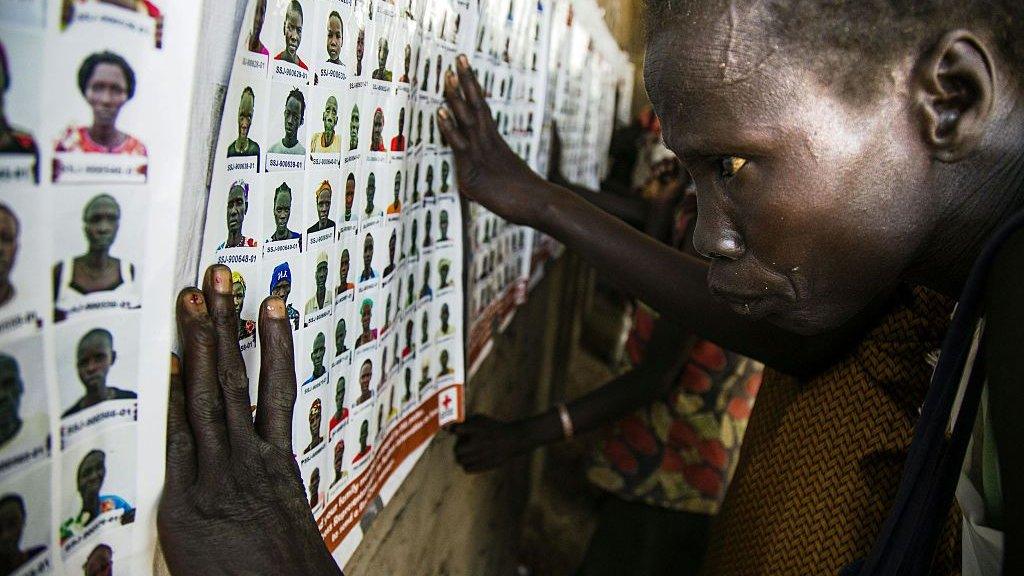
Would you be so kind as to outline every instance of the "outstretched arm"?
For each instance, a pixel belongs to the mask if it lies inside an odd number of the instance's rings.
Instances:
[[[810,374],[828,365],[851,347],[862,327],[852,324],[832,334],[804,338],[763,321],[752,321],[737,314],[713,297],[706,284],[707,264],[660,243],[592,205],[566,189],[544,181],[510,150],[494,126],[490,111],[464,55],[458,58],[458,76],[446,73],[445,94],[449,109],[439,110],[439,125],[454,152],[461,192],[507,220],[537,228],[562,242],[604,273],[618,288],[633,294],[693,332],[724,347],[793,374]]]
[[[690,337],[670,322],[659,321],[656,325],[643,363],[566,405],[576,434],[587,432],[649,403],[655,398],[666,393],[676,381],[688,355],[681,352]],[[505,422],[480,415],[470,416],[464,423],[453,426],[451,430],[457,437],[455,448],[456,461],[469,473],[481,472],[499,466],[511,458],[563,439],[564,434],[557,409],[549,409],[543,413],[517,421]]]
[[[575,193],[585,200],[608,213],[623,220],[635,228],[643,228],[648,219],[649,203],[642,198],[621,196],[616,194],[595,191],[588,188],[571,183],[563,174],[561,168],[561,141],[556,122],[552,122],[549,167],[549,181],[554,184],[568,189]]]

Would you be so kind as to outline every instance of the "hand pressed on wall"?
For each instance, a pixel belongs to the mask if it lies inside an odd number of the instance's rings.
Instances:
[[[440,130],[454,152],[456,172],[460,190],[467,197],[478,202],[506,220],[521,224],[531,225],[535,223],[549,196],[558,192],[558,188],[548,183],[532,171],[529,166],[512,151],[499,133],[486,100],[464,54],[457,58],[457,74],[446,72],[444,93],[448,108],[439,110],[438,119]]]
[[[238,345],[237,332],[238,321],[233,301],[230,269],[219,265],[207,269],[202,291],[190,287],[180,292],[177,302],[177,319],[183,354],[181,362],[172,357],[167,439],[166,479],[157,519],[160,542],[171,574],[205,574],[341,575],[323,541],[310,511],[291,446],[291,427],[296,388],[291,331],[281,298],[266,298],[260,309],[261,364],[258,409],[253,423],[245,368]]]
[[[525,453],[541,445],[533,433],[526,421],[508,422],[501,421],[482,415],[472,415],[462,423],[452,426],[449,430],[457,436],[454,450],[457,463],[468,473],[482,472],[500,466],[512,458]]]

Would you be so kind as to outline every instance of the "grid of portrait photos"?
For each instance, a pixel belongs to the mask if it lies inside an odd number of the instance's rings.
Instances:
[[[157,4],[147,0],[3,0],[0,4],[0,187],[0,516],[4,525],[0,574],[56,573],[127,574],[135,549],[138,486],[143,477],[137,470],[137,442],[144,268],[153,265],[145,228],[158,184],[149,170],[169,167],[151,161],[151,153],[175,130],[148,120],[160,106],[152,75],[160,72],[164,16]],[[155,382],[165,395],[167,383]]]
[[[547,50],[550,25],[549,2],[530,0],[482,0],[472,57],[474,69],[491,109],[497,129],[515,153],[535,170],[539,168],[541,129],[545,99]],[[467,261],[467,308],[470,321],[467,348],[469,374],[473,374],[490,351],[494,331],[503,329],[512,319],[516,306],[525,301],[533,230],[509,223],[477,204],[470,203],[467,223],[469,247]]]
[[[462,418],[464,371],[463,222],[452,157],[436,125],[445,70],[455,70],[455,57],[472,45],[476,4],[427,0],[249,0],[238,40],[214,162],[200,270],[213,263],[229,265],[239,318],[238,337],[250,378],[253,403],[258,396],[259,344],[255,329],[259,305],[268,294],[283,297],[293,332],[299,394],[295,403],[293,444],[312,510],[331,549],[342,562],[361,536],[358,521],[396,467],[443,425]]]

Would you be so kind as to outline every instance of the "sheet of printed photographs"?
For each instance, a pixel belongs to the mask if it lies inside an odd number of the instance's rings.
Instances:
[[[564,176],[578,184],[597,190],[607,168],[607,156],[616,113],[616,93],[619,99],[619,109],[629,110],[633,69],[626,54],[618,47],[603,19],[603,13],[594,0],[555,0],[547,7],[548,17],[535,40],[542,46],[532,54],[541,62],[531,61],[530,70],[540,69],[545,78],[535,81],[535,86],[544,86],[544,94],[529,94],[527,100],[540,109],[530,107],[526,122],[527,130],[526,159],[537,173],[547,175],[552,121],[556,121],[562,140],[561,164]],[[474,205],[471,232],[469,308],[472,317],[468,350],[470,377],[490,352],[494,329],[502,330],[511,320],[517,306],[524,301],[526,294],[542,277],[546,261],[559,257],[564,247],[545,234],[509,224],[480,207]],[[477,49],[477,62],[501,51],[500,41],[497,48]],[[541,126],[535,126],[537,117],[541,119]],[[490,93],[493,109],[495,94]]]
[[[173,259],[187,123],[154,121],[162,115],[185,116],[191,91],[198,15],[178,6],[162,11],[158,0],[0,0],[0,399],[0,520],[4,525],[0,569],[2,574],[101,573],[103,567],[116,566],[114,573],[136,573],[137,566],[152,566],[154,508],[161,484],[170,325],[170,286],[151,288],[161,263]],[[159,448],[141,449],[150,440]]]
[[[457,54],[468,53],[482,80],[490,86],[495,116],[513,147],[528,159],[536,154],[545,77],[537,40],[547,22],[543,4],[522,0],[478,4],[460,0],[249,0],[240,32],[212,174],[201,269],[213,261],[231,265],[239,315],[239,340],[251,379],[251,398],[257,398],[259,343],[254,330],[258,305],[268,293],[284,296],[294,331],[299,394],[296,405],[293,442],[313,513],[338,562],[344,564],[361,538],[364,529],[401,482],[429,438],[444,424],[462,418],[465,365],[464,231],[484,230],[473,217],[465,227],[451,153],[434,122],[441,103],[444,70],[454,70]],[[485,245],[512,234],[491,223]],[[525,273],[527,264],[503,274],[506,282]],[[516,240],[517,251],[530,254],[525,235]],[[507,244],[501,257],[522,263]]]

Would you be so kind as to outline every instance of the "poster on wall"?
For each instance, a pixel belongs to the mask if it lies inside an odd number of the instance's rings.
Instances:
[[[491,110],[497,129],[513,151],[533,169],[538,171],[541,161],[540,151],[541,127],[546,95],[546,64],[550,24],[550,7],[547,0],[482,0],[480,21],[472,54],[473,66]],[[467,353],[470,375],[476,372],[493,345],[492,335],[506,327],[512,319],[517,306],[525,301],[530,269],[530,257],[534,230],[505,221],[479,205],[471,202],[468,217],[467,285],[468,313],[471,318]]]
[[[0,5],[0,87],[3,91],[0,125],[0,380],[4,402],[0,403],[0,513],[16,521],[9,533],[18,535],[19,566],[9,567],[14,574],[62,574],[115,565],[115,573],[145,574],[151,570],[155,537],[155,510],[161,487],[170,341],[170,288],[160,262],[173,261],[188,128],[186,121],[153,121],[188,117],[200,12],[196,7],[158,0],[4,0]]]
[[[249,0],[238,40],[213,166],[200,270],[215,262],[230,266],[239,318],[239,341],[251,380],[251,399],[258,399],[259,343],[254,331],[258,305],[268,294],[283,297],[293,331],[298,390],[294,416],[293,444],[312,512],[333,555],[343,566],[382,506],[390,499],[432,436],[444,425],[463,419],[465,371],[465,306],[463,288],[463,216],[450,150],[442,140],[435,118],[441,104],[444,73],[455,69],[455,57],[471,49],[478,12],[475,2],[408,0]]]

